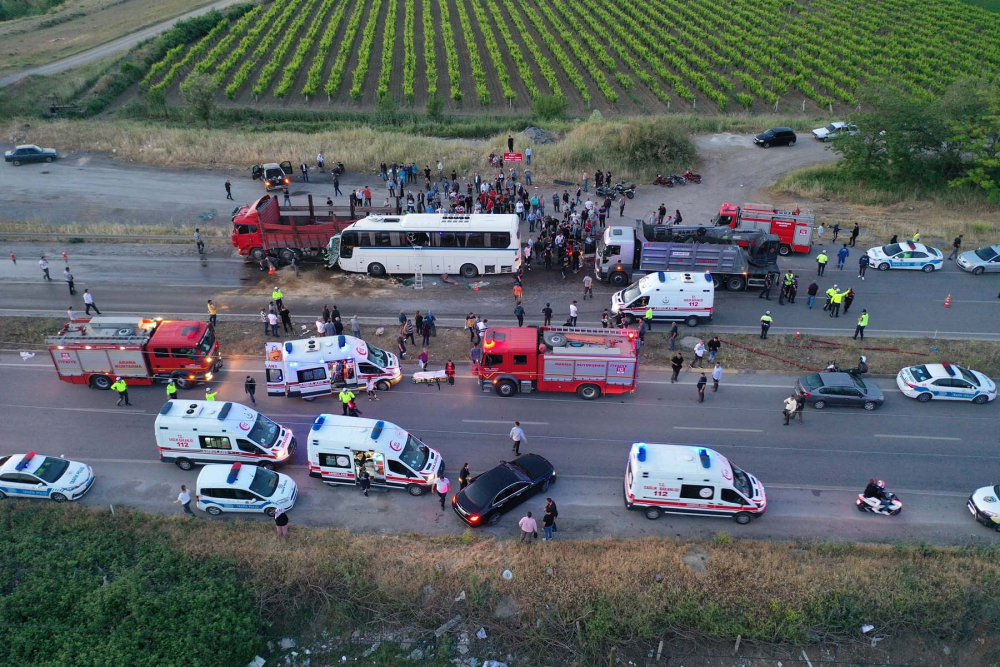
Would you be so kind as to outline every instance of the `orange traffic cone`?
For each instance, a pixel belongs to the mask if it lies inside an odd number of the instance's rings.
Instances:
[[[796,333],[795,337],[796,339],[800,339],[801,338],[801,334],[800,330],[797,330]]]
[[[275,268],[272,264],[269,269],[269,275],[274,275],[275,273]]]
[[[62,251],[61,255],[63,260],[68,260],[68,255],[66,251],[64,251],[66,250]]]
[[[952,301],[951,294],[948,294],[943,304],[945,308],[950,308],[951,302]]]

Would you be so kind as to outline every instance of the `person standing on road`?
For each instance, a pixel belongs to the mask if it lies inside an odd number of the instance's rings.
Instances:
[[[646,328],[650,331],[654,330],[652,326],[654,314],[652,306],[647,306],[646,310],[644,314],[644,323],[646,324]]]
[[[515,421],[511,430],[509,436],[513,444],[512,451],[516,457],[520,455],[520,445],[527,440],[526,436],[520,425],[520,421]]]
[[[279,287],[275,285],[272,292],[272,298],[276,306],[279,310],[283,307],[283,294]]]
[[[816,258],[817,264],[817,276],[823,276],[825,271],[825,267],[829,260],[829,257],[822,249]]]
[[[849,288],[843,299],[843,311],[845,315],[848,314],[851,305],[856,295],[853,288]]]
[[[279,320],[277,315],[270,311],[267,315],[267,323],[270,328],[270,335],[276,337],[281,337],[278,328]]]
[[[797,395],[795,397],[795,412],[798,418],[798,422],[803,425],[803,417],[805,404],[804,397],[805,396]]]
[[[217,309],[210,298],[207,302],[207,309],[209,316],[208,321],[211,326],[215,329],[217,322]]]
[[[783,409],[782,413],[784,417],[784,425],[789,425],[789,421],[796,409],[797,401],[794,396],[790,396],[783,400]]]
[[[860,336],[861,340],[864,341],[864,333],[869,321],[869,315],[865,309],[862,309],[860,317],[858,319],[855,332],[853,337],[855,340]]]
[[[515,307],[514,312],[518,322],[518,327],[523,327],[525,311],[520,301],[518,301]]]
[[[63,276],[66,283],[67,283],[70,295],[75,295],[75,281],[74,277],[71,273],[68,266],[64,269]]]
[[[553,518],[552,527],[553,532],[558,532],[558,527],[556,521],[559,515],[559,513],[555,502],[549,497],[547,497],[545,511],[552,514]]]
[[[823,310],[825,311],[832,310],[833,299],[833,295],[837,293],[838,285],[834,284],[832,287],[827,289],[825,293],[827,298]]]
[[[860,231],[859,224],[856,222],[851,232],[849,245],[854,248],[856,244],[856,239],[858,238]],[[917,234],[919,237],[919,229]]]
[[[286,538],[288,534],[289,519],[287,513],[280,507],[275,510],[274,518],[277,534],[281,538]]]
[[[532,539],[537,539],[537,524],[536,520],[532,518],[532,512],[528,511],[525,517],[520,520],[518,525],[521,531],[521,541],[530,543]]]
[[[578,310],[577,301],[574,300],[570,305],[569,310],[569,320],[570,326],[577,327],[578,315]]]
[[[707,379],[706,374],[702,372],[696,384],[698,395],[698,402],[703,404],[705,395],[705,390],[707,383]]]
[[[761,328],[760,339],[767,339],[767,333],[774,319],[771,316],[770,311],[766,311],[764,315],[760,317]]]
[[[367,470],[363,469],[360,475],[359,480],[360,487],[363,493],[364,497],[368,498],[371,485],[371,480],[370,475]]]
[[[445,477],[438,477],[435,483],[435,489],[440,501],[441,510],[444,511],[446,499],[451,488],[451,484],[449,478]]]
[[[335,173],[333,177],[333,183],[335,190],[334,196],[342,196],[342,192],[339,187],[339,176]]]
[[[176,398],[177,391],[177,387],[174,379],[170,378],[167,384],[166,389],[167,400],[171,400]]]
[[[200,233],[200,229],[196,228],[193,238],[196,244],[196,248],[199,255],[204,255],[204,244],[202,236]]]
[[[620,212],[619,214],[622,218],[624,213],[626,201],[625,196],[621,196],[619,200],[618,201]]]
[[[839,318],[839,313],[844,297],[851,291],[849,287],[848,289],[842,292],[835,292],[831,298],[831,304],[830,317],[835,317]]]
[[[369,377],[366,381],[365,386],[366,391],[366,395],[370,403],[374,400],[379,400],[376,393],[375,381],[373,377]]]
[[[859,273],[858,277],[865,281],[865,275],[866,271],[870,264],[870,260],[866,252],[859,257]]]
[[[86,310],[86,315],[89,315],[92,307],[98,315],[102,315],[96,304],[93,296],[89,289],[90,288],[86,288],[83,294],[83,299],[85,304]]]
[[[294,332],[293,325],[290,316],[290,311],[286,307],[282,306],[279,311],[279,315],[282,323],[282,328],[284,332]]]
[[[216,401],[216,397],[218,392],[218,390],[213,391],[211,387],[207,387],[205,391],[205,400],[211,402]]]
[[[543,315],[544,319],[543,326],[550,326],[553,312],[553,309],[551,308],[550,303],[546,303],[545,307],[542,310]]]
[[[950,261],[957,257],[961,250],[962,241],[963,235],[960,235],[955,238],[953,242],[952,251],[948,258]]]
[[[819,288],[818,284],[814,280],[807,289],[807,296],[808,308],[811,309],[813,308]]]
[[[677,352],[671,359],[671,365],[672,369],[671,384],[677,382],[679,374],[683,367],[684,360],[682,352]]]
[[[815,230],[815,233],[817,244],[821,246],[823,245],[823,238],[825,230],[825,226],[821,222]]]
[[[346,387],[340,391],[338,397],[342,404],[342,413],[344,417],[348,415],[349,404],[355,399],[355,394],[349,389]]]
[[[256,383],[255,379],[251,375],[247,375],[245,380],[244,387],[245,393],[249,396],[251,401],[253,405],[256,405],[255,396],[256,387]]]
[[[762,291],[757,298],[762,298],[770,301],[770,292],[772,288],[774,281],[774,273],[768,272],[765,277]]]
[[[191,509],[190,505],[192,497],[186,486],[187,485],[181,485],[181,490],[177,498],[174,502],[174,504],[181,504],[185,514],[195,517],[196,516]]]
[[[699,340],[694,347],[694,351],[695,359],[692,361],[691,368],[699,367],[703,367],[704,356],[706,351],[705,340]]]
[[[583,298],[586,299],[588,294],[592,300],[594,299],[593,290],[593,278],[588,274],[583,278],[584,292]]]
[[[269,328],[268,315],[263,307],[260,311],[260,320],[263,325],[265,336],[268,336],[269,332]]]
[[[455,365],[450,358],[445,365],[445,371],[448,383],[448,384],[453,386],[455,383],[456,369]]]
[[[309,173],[308,175],[309,168],[307,164],[304,162],[300,164],[300,169],[302,177],[302,182],[309,182]]]
[[[228,178],[225,182],[225,186],[226,196],[227,200],[234,200],[234,199],[231,193],[231,182]]]
[[[837,242],[840,229],[839,221],[838,223],[835,223],[832,229],[832,242],[835,243]]]
[[[837,267],[839,270],[843,270],[846,260],[850,253],[848,248],[848,244],[844,243],[842,247],[837,254]]]
[[[43,280],[48,281],[52,281],[49,272],[49,265],[45,256],[41,256],[38,264],[43,274]]]
[[[712,371],[713,385],[713,392],[717,392],[723,373],[721,363],[716,362],[715,366]]]
[[[460,491],[468,486],[471,475],[469,464],[466,462],[460,470],[458,480],[459,478]]]
[[[351,326],[352,334],[355,338],[362,338],[362,332],[359,321],[358,317],[355,313],[352,317],[350,321]]]
[[[548,541],[553,539],[553,527],[555,518],[551,512],[546,507],[542,522],[544,534],[543,541]]]
[[[121,406],[123,400],[126,406],[131,406],[128,395],[127,383],[119,376],[117,376],[116,381],[112,384],[111,389],[117,392],[119,397],[116,406]]]

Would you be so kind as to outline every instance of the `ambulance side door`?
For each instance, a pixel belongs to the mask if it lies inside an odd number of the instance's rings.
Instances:
[[[324,364],[311,368],[300,368],[295,370],[296,379],[300,396],[304,398],[314,396],[327,395],[332,393],[332,383],[328,367]]]
[[[320,471],[323,481],[333,484],[354,484],[356,480],[354,469],[354,459],[352,455],[346,452],[342,453],[321,452],[318,456],[318,460]]]

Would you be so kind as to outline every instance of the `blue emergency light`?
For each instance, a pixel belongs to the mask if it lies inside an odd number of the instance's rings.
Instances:
[[[227,478],[227,484],[234,484],[238,478],[242,465],[240,462],[235,462],[232,467]]]
[[[379,438],[386,423],[382,420],[379,420],[374,426],[370,436],[373,441],[377,441]]]
[[[22,457],[22,459],[15,467],[16,470],[23,470],[27,468],[30,462],[36,454],[36,452],[29,452]]]
[[[285,349],[286,353],[292,353],[293,349],[293,345],[290,341],[285,343]]]
[[[637,450],[637,460],[640,462],[644,462],[646,459],[646,448],[644,444],[639,444]]]
[[[339,349],[340,348],[342,348],[346,347],[346,336],[344,335],[339,335],[337,340]]]
[[[658,272],[658,278],[661,283],[665,283],[667,280],[665,273],[665,272],[660,271],[662,272]]]
[[[317,431],[324,425],[325,421],[325,415],[321,415],[317,416],[314,421],[312,427],[312,431]]]
[[[707,450],[703,448],[699,450],[699,456],[702,464],[704,468],[709,469],[711,466],[711,460]]]

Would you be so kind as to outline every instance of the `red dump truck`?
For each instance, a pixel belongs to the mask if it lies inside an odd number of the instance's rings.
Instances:
[[[315,207],[310,196],[308,206],[279,207],[277,198],[266,194],[252,204],[237,208],[233,213],[231,238],[233,247],[237,248],[240,255],[255,260],[263,259],[265,255],[276,256],[289,263],[296,255],[300,258],[307,256],[321,257],[330,239],[355,220],[346,207]]]
[[[124,378],[129,385],[149,385],[158,381],[165,382],[172,378],[182,389],[210,381],[223,365],[214,331],[208,323],[200,321],[177,321],[121,316],[100,316],[69,321],[59,333],[46,339],[50,354],[60,379],[75,384],[84,384],[97,389],[109,389],[117,376]]]
[[[595,399],[602,394],[620,394],[634,391],[638,373],[638,348],[635,330],[589,329],[566,327],[511,327],[487,329],[483,338],[480,362],[474,369],[483,391],[494,391],[500,396],[507,397],[533,391],[575,392],[585,400]]]
[[[765,233],[777,235],[780,242],[778,253],[784,257],[792,253],[810,253],[815,217],[810,211],[776,209],[773,205],[748,203],[741,207],[727,203],[723,203],[718,214],[713,221],[714,226],[726,226],[738,230],[758,230]],[[739,244],[746,248],[747,242],[740,238]]]

